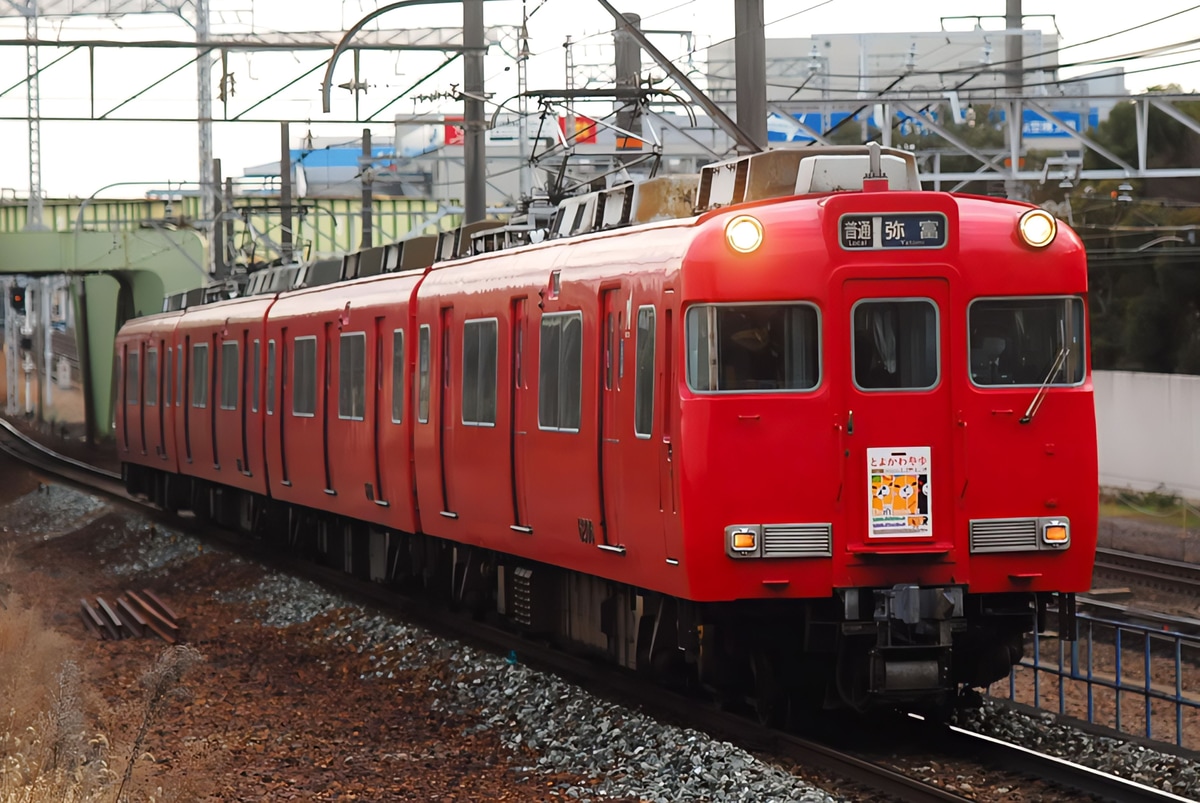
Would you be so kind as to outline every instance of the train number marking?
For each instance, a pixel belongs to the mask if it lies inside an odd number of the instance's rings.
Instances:
[[[580,542],[587,544],[595,544],[595,535],[593,523],[590,519],[578,518],[578,531]]]

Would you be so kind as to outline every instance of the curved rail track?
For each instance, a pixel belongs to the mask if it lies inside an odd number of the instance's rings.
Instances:
[[[102,469],[60,454],[31,439],[6,420],[0,418],[0,450],[14,458],[47,473],[96,490],[106,494],[128,498],[124,491],[121,474]]]
[[[262,544],[211,527],[197,528],[193,521],[174,518],[174,524],[251,553],[262,560],[384,607],[430,629],[504,655],[516,649],[526,664],[555,673],[598,694],[616,698],[664,720],[678,722],[728,740],[754,751],[764,752],[843,780],[846,786],[861,789],[864,794],[907,803],[941,803],[973,800],[883,765],[860,750],[839,748],[762,726],[746,718],[698,704],[694,697],[668,691],[644,679],[518,636],[383,587],[293,558],[283,558]],[[1160,803],[1186,800],[1178,796],[958,728],[933,723],[913,722],[910,726],[921,730],[910,739],[893,740],[890,745],[918,744],[943,750],[958,759],[984,765],[1013,779],[1013,784],[1049,784],[1082,797],[1126,803]],[[126,495],[119,475],[65,457],[33,441],[7,422],[0,419],[0,450],[34,468],[111,497],[158,511],[155,507]]]

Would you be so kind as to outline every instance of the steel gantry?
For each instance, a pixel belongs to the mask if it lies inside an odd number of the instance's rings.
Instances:
[[[868,116],[883,146],[893,145],[902,126],[923,135],[915,150],[926,157],[921,176],[937,188],[961,189],[968,182],[987,180],[1000,181],[1093,180],[1200,177],[1200,167],[1150,167],[1156,160],[1149,141],[1148,124],[1152,110],[1172,118],[1200,136],[1200,122],[1177,107],[1179,103],[1200,101],[1200,94],[1174,93],[1152,93],[1141,95],[1092,95],[1048,96],[1044,94],[996,95],[958,95],[952,92],[927,93],[897,92],[862,100],[806,100],[802,102],[770,102],[769,109],[799,134],[802,141],[828,143],[829,131],[817,131],[804,121],[817,115],[827,120],[836,113]],[[1134,160],[1123,159],[1080,127],[1080,120],[1087,120],[1089,110],[1099,105],[1112,107],[1127,103],[1135,105],[1137,154]],[[1004,149],[986,149],[972,145],[963,134],[961,122],[952,125],[951,120],[963,118],[963,110],[988,108],[994,121],[1006,131]],[[980,163],[975,169],[947,171],[940,168],[941,159],[948,155],[968,156]],[[1024,158],[1029,151],[1057,154],[1046,159],[1050,167],[1025,167]],[[1084,167],[1083,153],[1090,151],[1100,157],[1105,166]],[[1038,130],[1031,132],[1027,111],[1031,113]]]
[[[198,129],[198,162],[203,202],[201,227],[207,228],[213,220],[220,188],[213,185],[213,156],[212,129],[214,122],[296,122],[296,118],[254,112],[327,64],[330,52],[343,36],[343,31],[214,33],[210,24],[210,0],[0,0],[0,18],[25,19],[26,31],[23,39],[0,39],[0,47],[21,46],[27,51],[26,77],[0,90],[0,98],[24,86],[29,101],[24,115],[0,115],[0,120],[28,121],[29,194],[27,216],[30,229],[40,226],[42,201],[40,124],[49,121],[194,122]],[[367,116],[360,113],[359,100],[369,85],[360,72],[359,51],[425,51],[452,54],[441,66],[447,65],[467,49],[461,28],[413,28],[364,31],[344,48],[355,53],[354,77],[344,86],[354,96],[354,114],[343,119],[321,118],[321,123],[393,122],[379,116],[408,94],[405,90]],[[86,17],[109,18],[147,14],[170,14],[178,17],[194,30],[194,38],[131,40],[60,37],[42,39],[38,20]],[[232,105],[233,78],[228,59],[232,53],[254,54],[262,52],[316,52],[321,59],[276,89],[237,108]],[[133,50],[192,51],[190,57],[167,68],[157,65],[146,73],[150,79],[115,105],[97,106],[96,52]],[[38,78],[61,63],[76,64],[85,57],[87,74],[87,106],[73,113],[41,114]],[[194,64],[196,71],[196,113],[188,116],[143,111],[136,101]],[[482,29],[483,47],[499,43],[516,44],[516,31],[513,27],[494,26]],[[220,112],[214,114],[214,67],[219,64]],[[39,64],[39,50],[52,48],[56,56],[46,65]]]

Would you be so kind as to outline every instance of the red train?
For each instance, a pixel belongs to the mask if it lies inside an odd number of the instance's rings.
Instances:
[[[1098,513],[1095,426],[1086,332],[1086,260],[1079,238],[1040,209],[1000,199],[922,191],[911,154],[874,147],[774,151],[705,167],[702,176],[629,185],[564,201],[541,243],[530,224],[451,233],[346,258],[345,281],[206,304],[129,321],[118,335],[117,441],[129,489],[315,554],[330,564],[382,582],[421,581],[460,602],[601,652],[623,665],[686,678],[736,697],[748,695],[765,719],[781,718],[792,703],[937,705],[1005,676],[1056,591],[1066,612],[1091,579]]]

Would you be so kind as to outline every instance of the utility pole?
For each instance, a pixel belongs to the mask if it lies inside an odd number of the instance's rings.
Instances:
[[[224,234],[225,230],[224,225],[219,219],[223,211],[223,204],[219,189],[222,185],[222,168],[220,159],[213,159],[214,192],[216,193],[214,205],[214,217],[212,235],[212,249],[214,257],[214,276],[218,279],[226,279],[230,273],[229,266],[226,259],[226,247]]]
[[[290,154],[290,124],[284,121],[281,125],[280,160],[280,180],[281,250],[280,258],[283,263],[291,262],[293,258],[292,180],[292,170]]]
[[[45,228],[43,221],[43,205],[40,164],[40,126],[39,49],[35,43],[38,38],[38,0],[26,0],[26,24],[27,90],[28,169],[29,189],[25,230],[41,230]]]
[[[474,223],[484,219],[486,204],[486,144],[485,140],[483,51],[485,46],[484,29],[483,0],[463,0],[463,43],[466,48],[464,67],[464,223]]]
[[[213,54],[198,47],[197,70],[198,117],[198,151],[202,226],[214,225],[215,211],[215,196],[221,189],[215,184],[212,170],[213,148],[212,113],[212,68]],[[210,42],[209,0],[195,0],[196,25],[195,32],[197,42]],[[216,255],[212,254],[208,269],[211,274],[215,269]]]
[[[1009,87],[1008,95],[1022,95],[1024,70],[1023,63],[1023,17],[1022,0],[1006,0],[1006,9],[1005,26],[1009,33],[1006,38],[1006,59],[1008,63],[1006,71],[1007,83]]]
[[[362,236],[360,246],[362,250],[373,247],[373,180],[375,173],[375,168],[372,155],[372,145],[371,132],[370,128],[364,128],[362,136],[362,148],[360,160],[361,205]]]
[[[526,93],[527,87],[527,62],[530,55],[528,40],[527,15],[524,0],[522,6],[522,22],[519,34],[517,62],[518,96],[518,156],[520,164],[519,175],[520,200],[528,199],[531,194],[531,182],[528,163],[528,114]]]
[[[1006,59],[1008,63],[1006,71],[1007,94],[1013,96],[1009,103],[1009,118],[1007,128],[1011,166],[1009,175],[1005,181],[1005,193],[1008,198],[1021,198],[1023,187],[1015,180],[1020,167],[1021,146],[1023,126],[1023,105],[1019,99],[1023,94],[1024,73],[1023,56],[1023,17],[1022,0],[1006,0],[1006,10],[1005,27],[1009,33],[1006,37]]]
[[[641,15],[624,12],[623,17],[630,27],[618,25],[614,32],[615,66],[615,83],[618,91],[616,125],[620,130],[617,134],[617,150],[641,150],[643,144],[640,138],[641,126],[638,91],[640,87],[641,59],[641,46],[629,29],[641,30]],[[574,136],[574,130],[569,130],[567,136]]]
[[[767,120],[765,35],[763,0],[734,0],[735,25],[736,109],[736,121],[739,127],[752,140],[759,150],[767,148]],[[754,152],[747,148],[738,148],[744,152]]]
[[[575,87],[575,69],[572,36],[567,35],[563,44],[565,61],[565,87],[570,94]],[[575,135],[575,118],[573,112],[574,104],[569,104],[565,113],[564,124],[564,132],[569,138]]]

